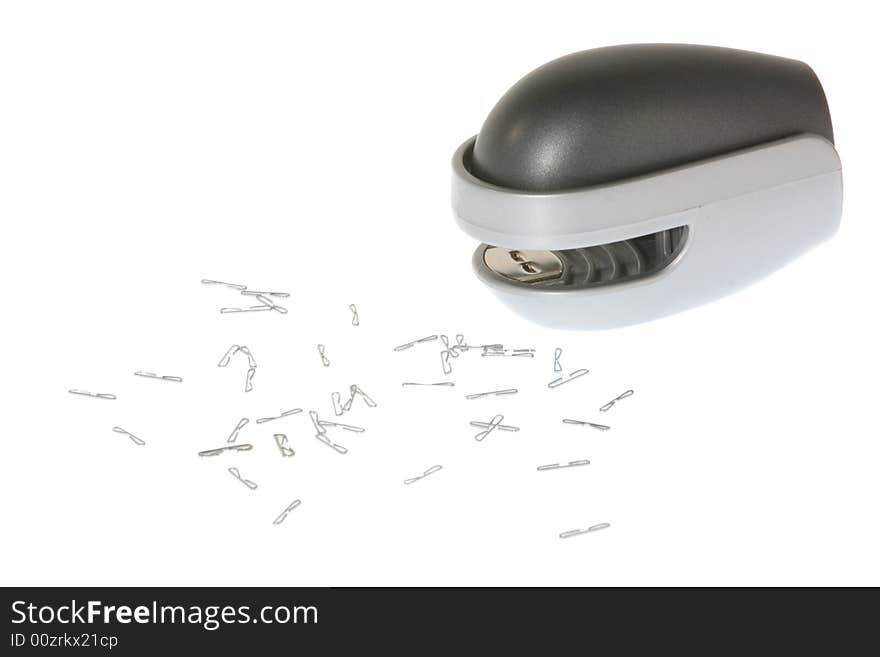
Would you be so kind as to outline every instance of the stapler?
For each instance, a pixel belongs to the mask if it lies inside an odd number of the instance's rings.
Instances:
[[[478,133],[460,146],[453,156],[452,205],[458,224],[466,233],[482,242],[471,260],[477,276],[510,308],[532,321],[552,327],[578,329],[610,328],[651,320],[715,300],[751,284],[835,234],[840,221],[842,201],[841,163],[834,146],[832,123],[823,89],[812,68],[799,61],[739,50],[696,45],[646,44],[616,46],[578,52],[552,61],[522,78],[495,104]]]

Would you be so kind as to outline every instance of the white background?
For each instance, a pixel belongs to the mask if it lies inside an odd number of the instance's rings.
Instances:
[[[826,4],[742,2],[717,8],[706,2],[556,3],[293,3],[168,2],[6,2],[0,9],[0,214],[3,224],[3,334],[0,582],[9,585],[322,585],[880,584],[880,534],[877,423],[877,28],[860,2]],[[839,236],[754,287],[711,305],[645,325],[598,333],[556,332],[532,326],[501,307],[470,273],[470,255],[476,244],[455,227],[448,202],[450,158],[509,86],[533,68],[569,52],[616,43],[667,41],[736,47],[805,60],[817,71],[829,99],[845,182],[844,216]],[[345,419],[369,428],[363,436],[333,435],[351,451],[343,457],[316,442],[306,414],[242,431],[253,452],[201,460],[196,451],[222,445],[235,423],[299,406],[330,415],[329,395],[355,381],[380,403],[377,409],[358,408]],[[429,334],[462,332],[469,342],[538,348],[534,361],[462,355],[454,364],[455,389],[402,389],[402,380],[441,380],[437,343],[394,354],[392,346]],[[218,307],[241,303],[233,291],[199,285],[205,277],[291,292],[288,315],[219,316]],[[215,363],[232,342],[249,345],[259,364],[252,392],[245,395],[243,359],[219,370]],[[475,443],[469,421],[497,414],[523,430]],[[587,378],[548,391],[556,345],[567,369],[589,367]],[[607,434],[562,424],[562,417],[604,419],[614,427]],[[517,396],[466,402],[465,393],[517,386]],[[587,468],[537,473],[538,464],[590,458]],[[560,541],[561,531],[610,521],[607,531]],[[286,431],[297,456],[282,460],[270,435]],[[183,376],[182,385],[135,378],[138,369]],[[66,394],[69,387],[116,393],[118,401],[103,401]],[[596,408],[629,387],[636,393],[605,415]],[[260,486],[252,493],[226,473],[233,464]],[[401,482],[435,463],[444,470],[409,487]],[[304,503],[278,528],[271,521],[295,497]],[[118,424],[149,443],[140,448],[110,430]],[[332,366],[322,368],[314,345],[325,343]],[[350,326],[349,302],[360,308],[361,327]]]

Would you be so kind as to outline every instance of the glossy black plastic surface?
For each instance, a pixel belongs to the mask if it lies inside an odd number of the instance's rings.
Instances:
[[[466,166],[478,177],[499,186],[527,191],[558,191],[606,183],[666,169],[802,133],[814,133],[834,142],[831,121],[822,86],[809,66],[799,61],[744,51],[696,45],[651,44],[615,46],[580,52],[552,61],[524,77],[505,94],[486,119]]]

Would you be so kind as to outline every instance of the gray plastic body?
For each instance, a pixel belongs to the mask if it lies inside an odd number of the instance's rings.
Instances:
[[[809,67],[771,57],[771,69],[790,81],[773,95],[773,87],[755,87],[757,110],[750,115],[744,103],[729,118],[740,117],[743,127],[718,119],[718,94],[709,88],[705,99],[688,91],[691,107],[672,127],[648,118],[654,107],[667,123],[672,120],[661,108],[668,107],[644,89],[641,105],[632,100],[639,95],[633,90],[624,93],[612,84],[595,91],[617,90],[627,98],[619,104],[629,114],[612,118],[603,114],[604,125],[620,141],[622,125],[636,125],[635,133],[651,143],[629,149],[626,158],[613,152],[608,133],[578,132],[598,123],[594,116],[576,116],[599,102],[571,104],[568,143],[585,150],[597,142],[596,158],[607,163],[607,169],[579,164],[579,149],[557,158],[569,148],[556,139],[534,153],[526,148],[516,166],[502,157],[492,178],[523,175],[522,189],[496,184],[475,163],[483,133],[461,145],[453,159],[452,203],[457,220],[464,231],[485,243],[473,255],[476,273],[506,304],[532,321],[560,328],[607,328],[649,320],[716,299],[759,279],[835,233],[840,220],[842,196],[840,162],[832,142],[824,96]],[[553,251],[566,268],[558,279],[525,283],[500,275],[483,261],[486,245],[516,249]],[[762,107],[784,108],[793,97],[805,104],[785,121],[782,108],[770,134],[782,137],[734,149],[746,135],[758,135]],[[689,123],[708,136],[680,150],[669,148],[669,161],[688,160],[673,166],[663,165],[665,149],[657,145]],[[548,135],[545,123],[521,123],[510,140],[538,144]],[[636,169],[651,168],[649,172],[570,188],[578,173],[586,180],[598,180],[615,171],[623,160]],[[754,60],[734,50],[728,65],[735,70],[744,61],[747,71],[754,71]],[[638,131],[649,122],[661,136],[652,138]],[[693,160],[702,145],[719,153]],[[659,257],[654,257],[653,244],[670,244]],[[565,109],[551,103],[551,116]],[[549,65],[554,84],[559,84],[553,64]],[[512,120],[508,108],[498,114]],[[613,97],[599,103],[614,106]],[[529,189],[549,185],[560,189]],[[741,71],[734,80],[750,77]],[[498,105],[509,104],[509,93]],[[533,79],[526,90],[537,88]],[[635,73],[625,79],[641,79]]]

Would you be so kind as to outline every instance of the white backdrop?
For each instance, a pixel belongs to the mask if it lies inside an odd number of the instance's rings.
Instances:
[[[8,585],[880,584],[876,409],[877,335],[877,93],[874,25],[856,1],[809,13],[802,3],[742,2],[722,12],[703,2],[631,3],[444,3],[429,11],[412,3],[13,2],[0,7],[0,216],[3,222],[4,342],[2,474],[3,518],[0,581]],[[597,333],[555,332],[530,325],[502,308],[469,271],[474,243],[455,227],[448,204],[449,158],[507,88],[535,66],[570,52],[619,42],[692,42],[749,49],[805,60],[825,86],[844,169],[845,211],[839,236],[760,284],[712,305],[645,325]],[[200,460],[195,452],[223,444],[236,422],[300,406],[330,416],[330,392],[357,383],[380,404],[342,419],[368,428],[364,435],[333,434],[351,451],[342,457],[315,441],[306,413],[242,431],[253,452]],[[539,350],[536,359],[486,359],[472,352],[453,362],[456,388],[401,388],[404,380],[442,380],[436,342],[396,354],[391,347],[435,332]],[[199,285],[205,277],[291,292],[288,315],[219,316],[217,308],[241,301],[231,291]],[[243,359],[219,370],[215,365],[230,343],[248,344],[259,364],[253,392],[245,394]],[[497,414],[523,430],[475,442],[468,422]],[[557,345],[567,369],[589,367],[588,377],[548,391]],[[589,467],[537,473],[536,465],[589,457]],[[562,417],[608,420],[607,434],[560,423]],[[609,521],[607,531],[560,541],[560,531]],[[270,437],[279,429],[289,435],[296,457],[282,460]],[[467,392],[518,387],[516,396],[467,401]],[[135,369],[183,376],[181,384],[138,379]],[[117,394],[116,402],[70,396],[69,387]],[[636,393],[605,415],[597,406],[630,387]],[[295,497],[304,503],[278,528],[271,521]],[[231,465],[260,485],[251,492],[225,472]],[[436,463],[444,470],[410,486],[401,482]],[[148,441],[139,448],[111,430],[117,424]],[[314,345],[325,343],[332,366],[322,367]],[[362,326],[351,327],[348,303],[358,304]]]

